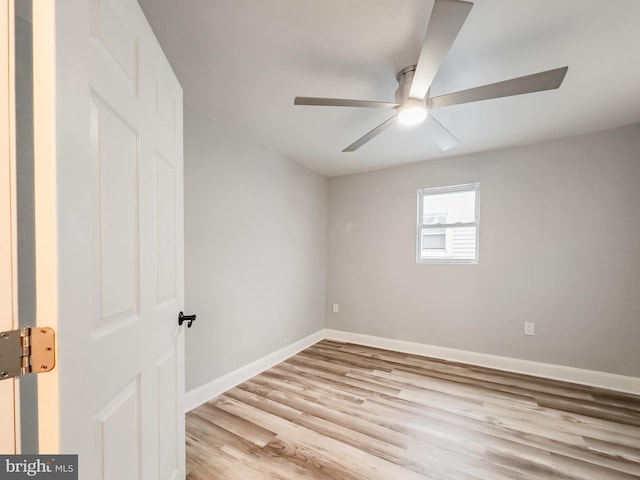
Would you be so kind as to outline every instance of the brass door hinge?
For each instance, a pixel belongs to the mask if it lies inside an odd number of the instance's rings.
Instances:
[[[32,328],[26,327],[16,330],[0,332],[0,380],[11,378],[32,373],[39,373],[51,371],[55,365],[55,331],[48,327],[42,327]]]

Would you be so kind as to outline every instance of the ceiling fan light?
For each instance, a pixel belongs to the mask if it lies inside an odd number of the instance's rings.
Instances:
[[[414,125],[420,123],[425,120],[427,114],[427,110],[425,106],[421,104],[416,104],[412,103],[404,106],[399,109],[398,116],[398,120],[400,124],[405,125]]]

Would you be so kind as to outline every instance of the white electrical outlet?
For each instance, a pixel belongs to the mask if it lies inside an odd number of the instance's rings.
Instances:
[[[339,313],[339,304],[333,304],[332,307],[332,312],[335,313]]]
[[[531,336],[535,335],[535,323],[531,322],[524,322],[523,334]]]

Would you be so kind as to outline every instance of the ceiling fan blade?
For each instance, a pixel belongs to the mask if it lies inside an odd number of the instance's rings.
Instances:
[[[568,65],[564,67],[550,70],[482,86],[438,96],[428,99],[427,104],[428,108],[437,108],[452,105],[503,97],[556,89],[561,85],[568,69]]]
[[[396,108],[400,105],[395,103],[346,99],[326,98],[320,97],[295,97],[294,101],[294,105],[323,106],[334,106],[355,107],[378,108],[387,108],[391,109]]]
[[[430,113],[427,118],[429,133],[438,146],[444,151],[454,147],[460,144],[459,140]]]
[[[410,98],[424,99],[444,59],[466,19],[473,5],[469,2],[454,0],[435,0],[434,5],[429,22],[409,93]]]
[[[392,121],[396,119],[396,115],[394,115],[370,131],[350,145],[341,151],[344,152],[353,152],[372,139],[384,130],[390,126]]]

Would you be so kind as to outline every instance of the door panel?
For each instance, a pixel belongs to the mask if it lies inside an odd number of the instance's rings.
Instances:
[[[171,480],[178,478],[180,463],[177,453],[180,449],[178,443],[180,437],[179,432],[180,424],[172,413],[176,411],[180,404],[178,397],[178,386],[176,382],[177,376],[176,371],[178,364],[176,350],[172,347],[156,360],[159,404],[157,421],[158,425],[159,457],[159,472],[161,472],[160,480]]]
[[[176,219],[177,215],[176,208],[176,177],[175,166],[159,154],[154,155],[156,174],[156,224],[157,272],[156,295],[156,307],[160,307],[167,302],[175,303],[177,293],[176,289],[177,275],[177,247],[176,236],[177,228]]]
[[[98,170],[98,185],[100,193],[98,214],[100,235],[100,278],[101,314],[94,334],[107,334],[112,326],[134,321],[140,317],[139,226],[139,165],[138,132],[111,108],[102,101],[92,98],[91,106],[92,156]]]
[[[101,409],[95,415],[97,435],[95,446],[96,459],[101,467],[103,478],[117,478],[134,480],[140,478],[140,468],[142,460],[140,450],[141,429],[140,395],[140,378],[135,378],[120,391]]]
[[[113,64],[113,75],[119,75],[132,92],[137,93],[138,87],[138,38],[135,27],[131,24],[131,20],[126,17],[126,6],[121,4],[116,0],[101,0],[92,2],[94,23],[92,27],[92,40],[103,48],[105,54]]]
[[[56,111],[56,126],[69,124],[88,138],[73,138],[74,128],[57,128],[56,142],[68,154],[57,156],[58,277],[59,285],[59,334],[62,345],[71,335],[87,347],[76,351],[60,346],[59,382],[61,451],[80,454],[82,478],[117,479],[172,479],[184,477],[184,422],[182,401],[184,392],[183,328],[177,325],[177,313],[183,309],[183,222],[182,91],[136,0],[90,0],[86,17],[61,2],[55,2],[57,22],[71,15],[85,25],[54,29],[57,64],[71,62],[83,86],[73,93],[61,79],[69,68],[58,69],[57,105],[73,105],[68,114],[62,107]],[[70,361],[83,377],[83,382],[67,377]],[[72,427],[80,433],[71,437],[64,430]],[[87,362],[82,370],[77,367],[76,362]]]

